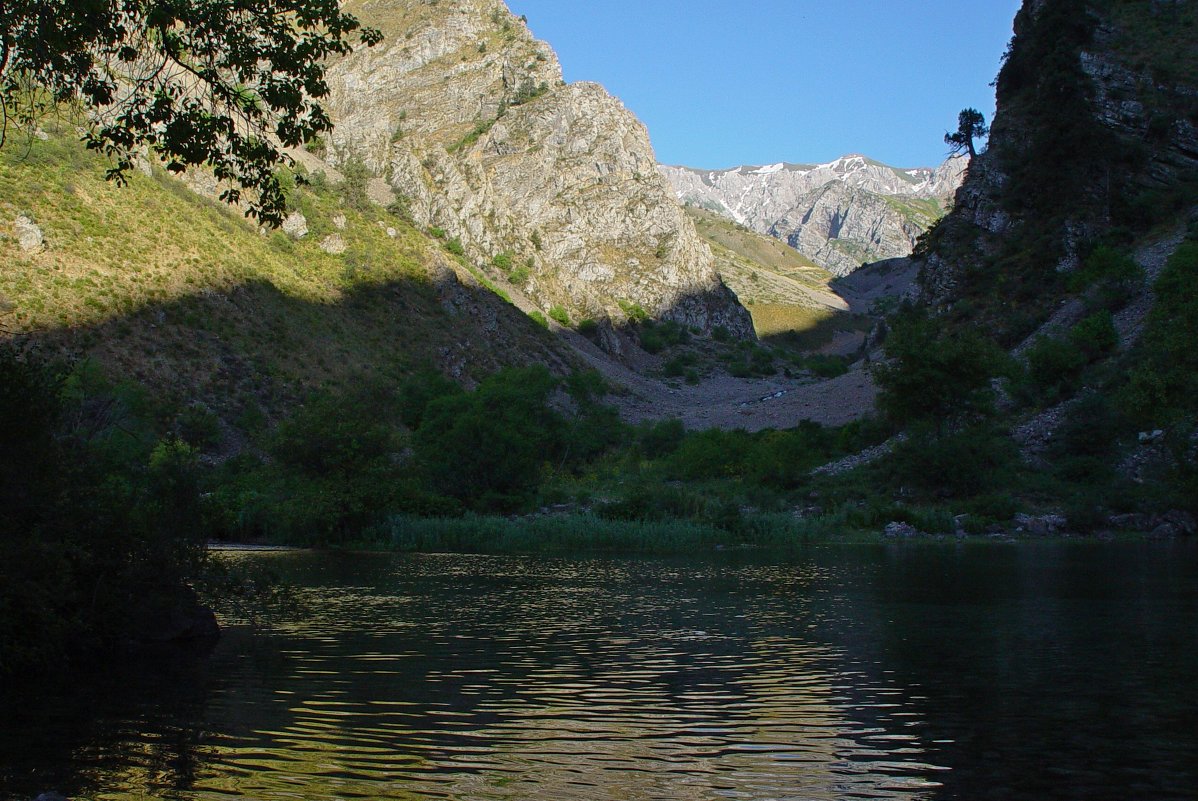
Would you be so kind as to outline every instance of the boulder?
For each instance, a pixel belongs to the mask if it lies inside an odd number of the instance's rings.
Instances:
[[[905,539],[929,536],[926,533],[905,522],[894,521],[887,524],[884,530],[884,537],[892,539]]]
[[[320,244],[321,249],[332,255],[338,255],[344,253],[348,247],[341,235],[334,233],[325,238]]]
[[[285,218],[282,224],[281,229],[285,234],[293,239],[298,240],[306,236],[309,230],[305,216],[299,212],[293,212]]]
[[[1020,513],[1015,516],[1015,524],[1026,533],[1036,536],[1052,536],[1061,533],[1067,524],[1067,520],[1064,516],[1055,514],[1031,515]]]
[[[39,252],[44,249],[45,241],[43,233],[39,226],[31,219],[24,215],[19,215],[14,222],[14,228],[18,244],[24,252],[29,253]]]

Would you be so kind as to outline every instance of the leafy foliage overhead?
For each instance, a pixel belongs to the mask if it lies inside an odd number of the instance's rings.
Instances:
[[[298,146],[333,126],[319,100],[328,94],[324,65],[327,57],[348,53],[357,42],[370,46],[381,40],[379,31],[363,28],[354,16],[341,12],[338,0],[5,0],[0,6],[0,147],[11,128],[33,128],[41,117],[66,104],[87,119],[87,146],[106,153],[114,162],[107,177],[122,183],[139,149],[149,145],[174,172],[206,163],[226,186],[221,198],[233,204],[246,199],[247,213],[270,225],[280,224],[286,207],[274,170],[287,159],[282,148]]]

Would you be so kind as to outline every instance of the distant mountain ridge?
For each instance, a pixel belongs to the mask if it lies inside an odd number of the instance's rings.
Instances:
[[[867,262],[909,255],[917,237],[951,207],[954,196],[963,180],[968,161],[965,157],[951,157],[937,168],[896,168],[859,154],[850,154],[824,164],[779,163],[762,166],[744,166],[723,170],[703,170],[682,166],[658,166],[682,203],[712,210],[760,233],[782,239],[811,260],[835,274],[843,277]]]

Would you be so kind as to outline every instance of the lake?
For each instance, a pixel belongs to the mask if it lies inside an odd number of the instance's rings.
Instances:
[[[1198,795],[1198,545],[1183,543],[975,544],[820,546],[782,559],[741,551],[662,559],[602,557],[552,558],[286,553],[232,554],[247,570],[271,569],[295,585],[293,601],[260,627],[232,619],[216,649],[201,660],[169,659],[93,677],[58,698],[21,698],[0,711],[0,798],[29,798],[46,789],[96,799],[627,799],[1191,799]]]

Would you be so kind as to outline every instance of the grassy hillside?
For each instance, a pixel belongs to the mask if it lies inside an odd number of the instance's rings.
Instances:
[[[401,376],[426,363],[458,379],[477,376],[504,365],[540,362],[561,368],[565,350],[529,318],[477,283],[466,264],[444,246],[383,209],[354,199],[360,193],[329,187],[321,181],[290,191],[290,205],[306,217],[309,233],[298,241],[279,231],[261,231],[236,210],[200,196],[156,167],[152,176],[135,174],[124,189],[103,181],[104,162],[64,133],[0,151],[0,295],[10,308],[3,325],[20,344],[74,360],[91,358],[110,374],[139,382],[164,398],[200,400],[231,421],[251,407],[278,412],[316,388],[344,388],[372,376]],[[29,216],[43,230],[47,246],[40,252],[24,253],[11,231],[17,215]],[[332,255],[320,245],[328,237],[341,237],[345,252]]]
[[[819,349],[839,342],[842,348],[859,340],[861,334],[869,329],[870,321],[848,313],[848,306],[830,287],[833,275],[781,241],[757,233],[709,210],[688,206],[686,210],[700,234],[712,249],[721,276],[751,313],[757,335],[763,339],[784,339],[801,348]]]

